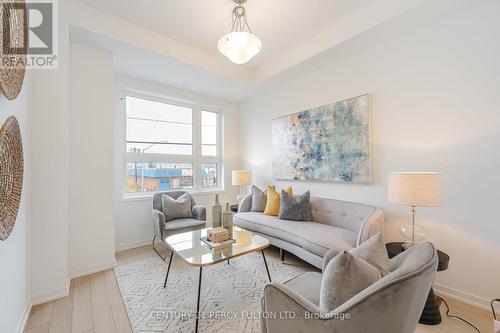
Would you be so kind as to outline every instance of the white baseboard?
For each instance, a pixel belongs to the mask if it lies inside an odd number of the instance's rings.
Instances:
[[[490,311],[491,311],[490,304],[491,300],[481,297],[462,291],[443,285],[434,282],[434,290],[441,295],[449,297],[470,305]]]
[[[32,295],[30,307],[36,305],[52,301],[61,298],[65,297],[69,295],[70,281],[72,279],[83,276],[114,268],[116,265],[116,260],[114,259],[110,261],[105,263],[90,266],[75,270],[71,273],[66,285],[60,288],[55,289],[47,291]]]
[[[19,324],[17,328],[16,333],[23,333],[27,324],[29,316],[30,313],[33,306],[32,302],[28,302],[26,305],[23,315]]]
[[[116,253],[117,252],[126,250],[152,244],[152,236],[151,239],[138,241],[130,243],[117,245],[115,248]]]
[[[36,305],[52,301],[69,295],[70,280],[68,279],[66,285],[60,288],[55,289],[39,293],[32,296],[32,300],[31,302],[33,306]]]
[[[72,279],[91,274],[103,271],[114,268],[116,265],[116,261],[117,260],[113,259],[109,261],[104,263],[92,265],[85,267],[73,270],[70,274],[70,279]]]

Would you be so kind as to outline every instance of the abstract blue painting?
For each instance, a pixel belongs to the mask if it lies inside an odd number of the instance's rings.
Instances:
[[[275,119],[272,123],[273,168],[273,178],[287,180],[328,181],[347,183],[371,183],[370,115],[369,95],[364,95]]]

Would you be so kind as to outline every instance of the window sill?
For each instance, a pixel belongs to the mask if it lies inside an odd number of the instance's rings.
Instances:
[[[152,192],[147,194],[129,195],[123,195],[119,198],[119,202],[123,202],[144,201],[151,201],[154,194],[154,192]],[[187,190],[193,197],[207,195],[223,194],[225,193],[224,189],[211,189],[193,190],[191,191]],[[179,190],[182,191],[182,189]]]

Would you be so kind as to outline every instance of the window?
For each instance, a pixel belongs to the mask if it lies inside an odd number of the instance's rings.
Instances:
[[[202,135],[202,156],[217,156],[217,113],[213,112],[203,111],[201,113]]]
[[[124,188],[125,196],[144,193],[180,189],[197,190],[212,189],[222,189],[221,176],[222,170],[220,142],[221,134],[221,125],[220,113],[207,108],[150,97],[130,93],[123,98],[125,114],[124,171]]]
[[[189,189],[193,188],[193,164],[187,163],[139,163],[135,162],[126,164],[126,178],[127,192],[131,193],[138,192],[148,192],[167,191],[173,189]]]
[[[191,155],[193,152],[193,137],[192,133],[193,129],[193,109],[157,102],[131,97],[126,97],[127,137],[127,151],[131,152],[165,154],[172,154]]]
[[[218,171],[217,164],[202,164],[201,167],[202,174],[201,175],[202,183],[202,187],[205,188],[217,188],[218,186],[218,181],[217,183],[218,175]]]

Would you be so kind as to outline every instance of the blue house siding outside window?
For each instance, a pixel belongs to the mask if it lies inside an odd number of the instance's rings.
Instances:
[[[161,179],[160,182],[160,191],[169,191],[170,189],[170,180],[166,179]]]
[[[186,188],[192,186],[192,169],[189,164],[186,168],[170,169],[150,168],[146,167],[141,163],[137,163],[130,167],[127,172],[127,176],[132,182],[141,184],[145,192],[160,191],[165,191]],[[201,170],[202,177],[208,177],[208,173],[204,170]]]

